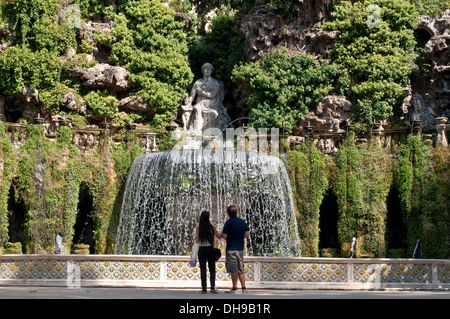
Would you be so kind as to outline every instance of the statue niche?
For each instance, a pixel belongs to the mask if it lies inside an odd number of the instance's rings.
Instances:
[[[214,69],[210,63],[205,63],[202,67],[203,78],[196,81],[191,90],[190,95],[181,107],[183,112],[182,117],[184,131],[188,132],[193,135],[203,135],[207,129],[212,128],[224,129],[230,121],[230,119],[225,108],[222,103],[224,98],[224,87],[222,82],[212,78],[211,76]]]

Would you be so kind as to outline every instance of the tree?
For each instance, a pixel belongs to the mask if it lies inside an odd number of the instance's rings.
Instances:
[[[75,45],[75,31],[69,27],[64,18],[59,21],[56,17],[61,7],[61,1],[57,0],[38,0],[34,1],[22,0],[15,0],[13,1],[4,1],[0,2],[1,15],[4,17],[9,26],[12,35],[11,39],[13,44],[16,45],[29,48],[34,51],[46,50],[60,54],[66,53],[68,49]]]
[[[74,66],[88,67],[86,56],[92,49],[85,39],[76,39],[77,26],[69,25],[71,21],[60,0],[38,0],[34,1],[17,0],[0,2],[0,26],[9,26],[10,44],[0,56],[0,89],[8,95],[20,96],[25,85],[38,90],[41,105],[53,114],[72,111],[60,109],[63,98],[69,91],[81,99],[81,96],[87,97],[91,112],[117,119],[121,117],[116,106],[117,100],[110,91],[88,93],[89,89],[81,85],[79,80],[70,75]],[[150,107],[149,117],[154,129],[161,129],[176,116],[178,108],[193,77],[188,65],[187,54],[187,42],[182,23],[175,21],[175,12],[157,0],[122,1],[117,13],[113,13],[112,6],[106,6],[104,1],[92,0],[73,0],[73,4],[79,6],[80,19],[108,16],[116,22],[115,28],[110,32],[94,34],[94,40],[103,45],[111,47],[110,62],[127,68],[130,72],[130,79],[135,85],[135,93],[141,96]],[[73,56],[67,54],[69,49],[73,49],[78,53]],[[144,120],[143,116],[134,114]],[[102,110],[103,103],[107,108]]]
[[[16,0],[0,2],[0,12],[9,29],[10,43],[0,56],[0,89],[8,95],[20,96],[24,87],[28,87],[39,90],[39,99],[45,107],[51,108],[60,103],[63,95],[71,90],[61,82],[61,73],[63,64],[59,57],[67,52],[71,48],[76,47],[76,31],[68,26],[65,19],[57,20],[57,15],[61,7],[61,2],[57,0],[40,0],[34,1]]]
[[[158,1],[153,0],[149,1],[141,0],[137,1],[124,1],[121,7],[121,12],[114,16],[116,27],[112,30],[116,39],[111,46],[111,62],[124,67],[130,71],[130,78],[136,87],[136,93],[144,99],[153,111],[152,125],[156,128],[161,128],[176,117],[178,107],[186,94],[186,89],[192,80],[193,76],[187,61],[187,47],[186,36],[183,31],[183,24],[174,20],[174,13],[171,9],[164,6]]]
[[[211,20],[211,24],[210,31],[197,41],[190,45],[189,52],[189,56],[192,68],[196,78],[201,77],[201,66],[206,62],[211,63],[214,67],[214,77],[224,82],[225,87],[229,87],[231,74],[234,66],[246,58],[242,49],[244,40],[240,34],[233,30],[234,26],[234,14],[228,10],[218,11],[218,15]]]
[[[414,4],[418,10],[421,15],[428,15],[435,16],[439,14],[439,12],[444,11],[447,9],[450,9],[450,1],[448,0],[410,0],[410,2]]]
[[[339,30],[341,34],[332,51],[333,60],[338,65],[342,75],[340,81],[342,93],[351,101],[354,106],[353,112],[358,120],[367,123],[382,119],[386,119],[394,114],[394,107],[402,98],[404,93],[401,87],[407,85],[412,71],[411,62],[415,57],[413,49],[415,44],[414,33],[417,23],[418,13],[413,5],[408,2],[400,0],[360,0],[354,2],[342,1],[335,7],[334,20],[324,22],[323,27],[334,30]]]
[[[285,48],[279,48],[264,57],[262,65],[258,62],[241,64],[233,70],[232,80],[242,82],[246,90],[246,102],[252,109],[251,113],[250,124],[256,128],[286,127],[293,128],[303,119],[305,114],[312,110],[333,88],[334,81],[337,76],[337,67],[318,60],[312,56],[299,53],[292,54]]]

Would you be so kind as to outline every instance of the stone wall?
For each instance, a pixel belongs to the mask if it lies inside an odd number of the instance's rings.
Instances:
[[[435,116],[444,116],[448,117],[450,114],[450,83],[449,85],[450,77],[450,10],[446,10],[435,17],[427,16],[421,16],[418,24],[419,28],[425,29],[429,34],[431,38],[426,44],[424,50],[424,54],[431,64],[430,72],[427,76],[429,77],[429,85],[424,93],[424,97]]]

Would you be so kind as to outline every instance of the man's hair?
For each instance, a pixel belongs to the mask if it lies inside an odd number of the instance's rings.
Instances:
[[[230,205],[229,207],[228,205],[227,212],[230,218],[231,217],[236,216],[237,214],[237,209],[234,205]]]

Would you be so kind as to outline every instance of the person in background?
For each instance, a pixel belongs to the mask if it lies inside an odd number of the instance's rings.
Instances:
[[[221,235],[223,239],[226,239],[226,270],[231,274],[232,284],[232,288],[226,293],[236,293],[238,289],[238,279],[239,279],[243,293],[248,293],[245,284],[245,278],[244,263],[243,259],[244,255],[244,239],[249,237],[249,229],[245,221],[238,217],[237,216],[237,208],[232,205],[227,208],[227,211],[229,218],[225,224]]]
[[[207,288],[206,264],[208,261],[208,266],[210,274],[211,292],[216,293],[219,291],[215,289],[215,278],[216,276],[214,246],[214,235],[220,239],[221,235],[211,223],[210,220],[210,213],[207,211],[203,211],[200,216],[199,225],[196,229],[196,241],[199,245],[198,256],[201,278],[202,289],[201,294],[207,294]]]

